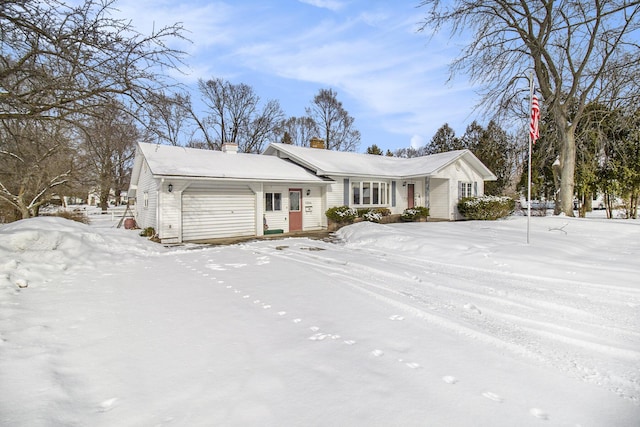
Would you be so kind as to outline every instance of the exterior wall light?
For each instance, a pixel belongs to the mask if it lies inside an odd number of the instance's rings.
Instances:
[[[173,190],[173,186],[170,182],[170,184],[168,184],[168,191],[170,194]]]

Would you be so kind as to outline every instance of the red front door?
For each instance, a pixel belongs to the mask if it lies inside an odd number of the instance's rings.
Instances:
[[[302,189],[289,189],[289,231],[298,231],[302,230]]]
[[[415,206],[414,203],[414,193],[415,189],[414,184],[407,184],[407,198],[408,208],[412,208]]]

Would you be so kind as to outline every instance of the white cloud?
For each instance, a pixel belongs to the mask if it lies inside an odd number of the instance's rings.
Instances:
[[[344,4],[341,2],[333,0],[298,0],[302,3],[310,5],[316,7],[321,8],[328,9],[332,11],[337,11],[343,8]]]
[[[411,138],[410,143],[410,147],[414,149],[417,149],[425,145],[425,138],[419,135],[413,135]]]

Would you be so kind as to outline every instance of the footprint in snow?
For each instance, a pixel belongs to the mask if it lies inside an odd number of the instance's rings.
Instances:
[[[411,369],[416,369],[421,368],[421,365],[417,363],[413,362],[408,362],[404,364]]]
[[[400,321],[404,320],[404,317],[400,315],[393,315],[389,317],[390,320],[395,321]]]
[[[302,322],[302,319],[298,318],[295,319],[294,318],[292,322],[294,323],[298,323]]]
[[[328,335],[326,334],[319,333],[315,334],[310,337],[309,336],[309,340],[316,341],[321,341],[328,337]]]
[[[469,303],[468,303],[464,305],[464,307],[466,310],[475,312],[478,314],[482,314],[480,309],[473,304]]]
[[[281,316],[285,316],[286,314],[286,312],[284,311],[279,311],[277,314]]]
[[[345,340],[344,343],[348,345],[353,345],[357,342],[353,340]]]
[[[481,394],[488,399],[501,403],[504,399],[502,397],[495,393],[491,392],[485,392]]]
[[[226,266],[236,268],[241,268],[247,266],[247,264],[243,263],[233,263],[229,264],[225,264]]]
[[[549,415],[547,413],[540,409],[536,408],[532,408],[529,413],[537,418],[544,420],[548,420],[549,419]]]
[[[311,331],[316,332],[320,330],[320,328],[316,326],[313,326],[309,328]]]
[[[114,403],[119,399],[115,398],[107,399],[100,403],[99,408],[100,406],[100,411],[103,412],[110,411],[113,407]]]
[[[264,304],[263,307],[263,309],[270,309],[271,307],[272,306],[268,304]]]
[[[442,379],[444,382],[452,385],[457,383],[458,381],[459,380],[455,377],[451,376],[446,376],[442,377]]]
[[[376,349],[372,351],[371,354],[376,357],[380,357],[384,355],[384,352],[382,350]]]

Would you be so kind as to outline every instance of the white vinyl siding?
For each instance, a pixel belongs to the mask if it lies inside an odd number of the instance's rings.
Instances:
[[[182,241],[188,241],[227,237],[256,236],[256,204],[255,195],[250,188],[243,186],[209,187],[203,186],[201,187],[190,187],[182,194]]]
[[[152,227],[157,230],[157,211],[158,181],[154,179],[145,161],[142,166],[136,194],[136,213],[135,218],[138,226],[143,229],[148,227]]]
[[[344,182],[344,177],[336,177],[332,176],[331,178],[335,181],[327,187],[326,196],[327,200],[326,207],[327,209],[331,207],[340,206],[344,205],[344,193],[345,189]]]
[[[323,218],[326,219],[325,212],[323,209],[322,196],[322,188],[315,187],[309,189],[309,193],[307,196],[307,191],[303,190],[302,200],[303,204],[303,230],[318,230],[323,228]]]
[[[449,180],[445,179],[430,178],[430,193],[429,197],[430,203],[430,209],[429,214],[431,218],[438,219],[442,219],[451,220],[451,212],[449,204]]]

